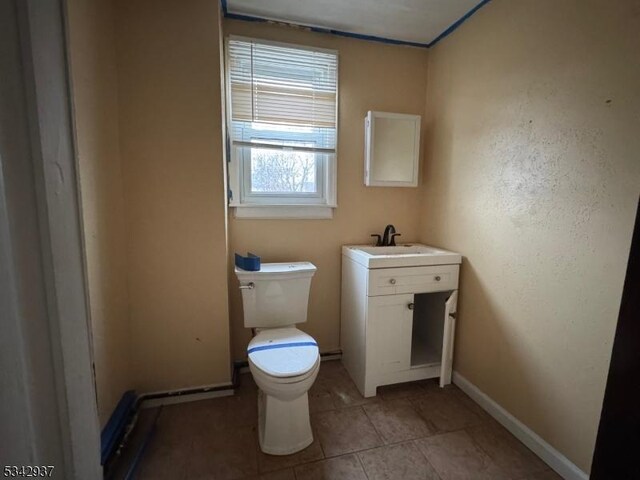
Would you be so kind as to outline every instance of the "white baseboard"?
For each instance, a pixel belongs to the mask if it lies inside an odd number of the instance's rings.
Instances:
[[[548,465],[562,477],[566,480],[588,480],[588,475],[574,464],[561,453],[549,444],[538,435],[512,415],[468,380],[457,372],[453,372],[453,383],[457,386],[502,425],[544,461]]]

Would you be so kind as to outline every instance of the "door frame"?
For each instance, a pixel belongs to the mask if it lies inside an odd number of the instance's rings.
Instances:
[[[102,479],[100,460],[100,433],[93,371],[82,232],[72,125],[66,30],[65,0],[9,0],[3,7],[6,45],[0,67],[11,77],[3,86],[5,99],[14,94],[19,101],[11,103],[14,116],[5,115],[0,126],[5,127],[15,118],[14,135],[0,135],[0,250],[0,259],[4,262],[0,274],[3,346],[11,345],[1,356],[11,366],[0,375],[0,400],[9,402],[0,411],[3,421],[19,438],[4,438],[11,450],[3,450],[13,458],[2,458],[2,464],[54,465],[53,478]]]

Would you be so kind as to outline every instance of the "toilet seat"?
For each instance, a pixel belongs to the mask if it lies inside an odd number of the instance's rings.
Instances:
[[[264,381],[275,387],[276,386],[288,386],[292,387],[298,384],[304,383],[308,379],[316,376],[320,366],[320,361],[319,357],[316,363],[308,372],[301,375],[293,377],[275,377],[268,374],[260,369],[250,360],[249,361],[251,372],[255,381],[259,377]]]
[[[303,380],[311,374],[319,361],[319,352],[317,344],[311,336],[295,328],[277,328],[262,330],[251,340],[247,348],[249,362],[261,372],[278,383],[293,383]]]

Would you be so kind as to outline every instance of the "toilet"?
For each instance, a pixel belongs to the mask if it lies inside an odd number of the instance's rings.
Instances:
[[[317,267],[308,262],[262,264],[260,271],[246,271],[236,267],[235,272],[239,280],[242,294],[245,327],[254,329],[255,335],[247,347],[249,368],[258,387],[259,444],[264,453],[275,455],[288,455],[304,449],[314,441],[309,418],[308,391],[316,379],[320,366],[320,358],[317,343],[312,337],[296,328],[296,324],[306,322],[310,286]]]

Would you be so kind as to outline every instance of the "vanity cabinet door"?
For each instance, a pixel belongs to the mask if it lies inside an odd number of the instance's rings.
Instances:
[[[440,386],[443,387],[451,383],[453,354],[455,331],[458,291],[454,290],[445,303],[444,327],[443,334],[443,343],[441,365]]]
[[[377,372],[384,373],[406,370],[410,368],[411,352],[411,342],[413,319],[413,304],[414,298],[413,294],[375,297],[369,297],[368,306],[367,337],[367,365]]]

